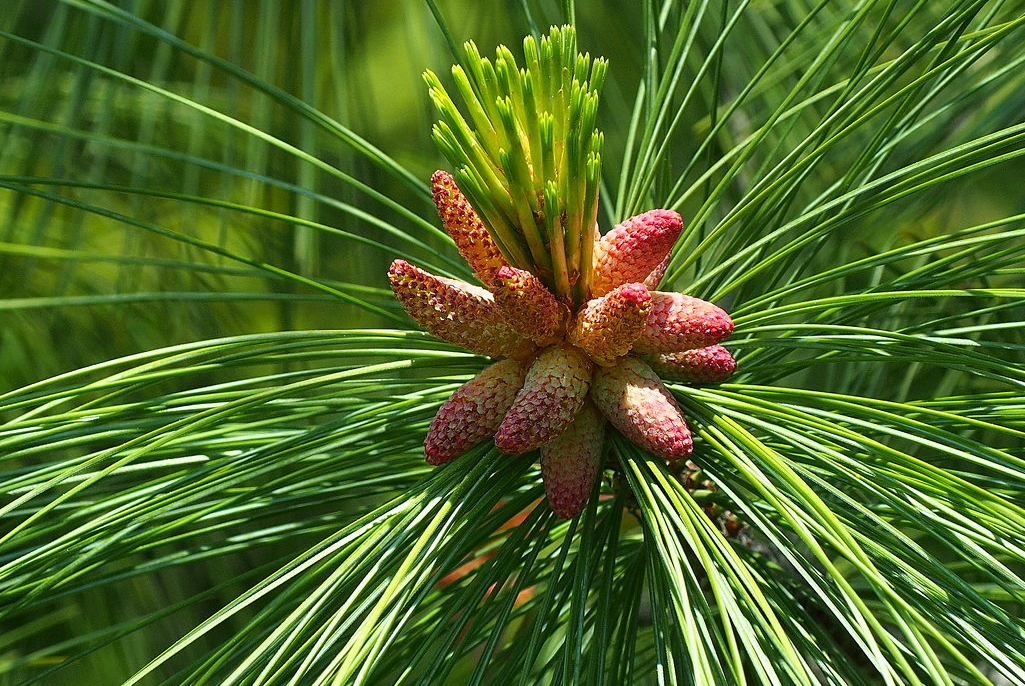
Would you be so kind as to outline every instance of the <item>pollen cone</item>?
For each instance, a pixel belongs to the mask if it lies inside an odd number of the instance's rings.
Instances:
[[[706,301],[678,293],[651,291],[651,310],[646,323],[633,348],[635,352],[653,354],[675,353],[690,349],[707,347],[719,343],[732,333],[734,326],[730,317],[724,310]]]
[[[737,365],[731,353],[720,344],[711,346],[662,355],[647,360],[652,369],[665,379],[694,383],[716,383],[726,380],[735,372]]]
[[[555,343],[562,331],[569,311],[564,305],[560,304],[539,278],[530,272],[509,266],[503,266],[495,272],[492,290],[496,302],[505,320],[516,332],[541,346]]]
[[[498,358],[509,357],[522,358],[531,354],[536,347],[529,341],[521,337],[504,321],[491,293],[482,288],[456,280],[435,276],[398,258],[392,264],[388,274],[394,294],[410,316],[436,336],[478,354]]]
[[[556,437],[571,423],[585,400],[593,365],[584,353],[572,346],[560,345],[545,348],[538,354],[526,375],[525,383],[501,423],[495,436],[496,446],[504,453],[519,454],[536,448]]]
[[[650,295],[646,287],[639,283],[629,283],[616,288],[605,295],[588,301],[577,314],[569,333],[569,341],[586,352],[598,365],[610,365],[618,358],[628,353],[646,323],[650,310]]]
[[[592,380],[590,394],[595,403],[609,421],[629,440],[646,450],[669,461],[675,461],[689,456],[693,447],[690,431],[675,400],[649,366],[636,357],[627,356],[611,367],[599,367]]]
[[[683,221],[679,214],[671,210],[655,209],[621,222],[602,238],[595,248],[591,289],[592,296],[603,295],[619,285],[634,282],[643,282],[658,268],[668,255],[683,227]]]
[[[506,262],[497,245],[470,204],[457,186],[451,174],[442,170],[437,170],[432,177],[432,195],[443,225],[456,244],[458,251],[467,261],[478,278],[485,284],[491,283],[495,273]]]
[[[567,519],[577,516],[583,509],[591,493],[593,486],[601,471],[604,457],[603,443],[605,419],[591,402],[586,401],[568,428],[561,434],[541,447],[541,473],[550,507],[557,516]]]
[[[441,406],[432,423],[425,440],[425,456],[428,463],[434,465],[444,464],[454,459],[474,445],[490,437],[495,431],[514,400],[524,381],[527,366],[522,362],[510,359],[498,362],[484,369],[475,377],[455,391],[448,401]]]

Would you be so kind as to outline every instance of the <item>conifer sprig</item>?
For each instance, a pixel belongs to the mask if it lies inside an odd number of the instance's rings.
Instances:
[[[432,131],[435,141],[453,167],[455,180],[479,215],[510,265],[536,273],[561,298],[578,304],[588,297],[594,229],[597,216],[603,134],[595,128],[599,95],[607,69],[606,60],[577,52],[575,31],[571,26],[554,27],[539,41],[527,36],[522,45],[526,67],[519,67],[512,51],[500,44],[493,61],[482,56],[473,41],[465,43],[465,64],[452,67],[453,83],[466,111],[466,117],[433,71],[423,74],[441,118]]]

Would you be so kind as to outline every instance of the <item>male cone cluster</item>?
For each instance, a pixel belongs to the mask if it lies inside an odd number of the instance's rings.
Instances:
[[[444,226],[475,273],[487,289],[433,275],[402,260],[394,260],[388,275],[394,293],[411,317],[436,336],[481,355],[499,360],[457,390],[438,412],[425,439],[425,459],[435,466],[449,462],[477,443],[493,437],[498,450],[511,455],[540,449],[542,475],[551,509],[564,519],[578,515],[585,505],[604,464],[604,432],[606,420],[638,446],[673,463],[692,454],[691,434],[676,402],[659,377],[693,383],[714,383],[728,378],[737,367],[731,354],[719,344],[733,332],[729,314],[711,303],[681,294],[653,290],[666,270],[669,252],[684,226],[678,213],[667,210],[652,210],[622,222],[600,239],[595,235],[591,298],[574,310],[571,303],[559,301],[536,274],[507,264],[498,246],[447,172],[437,171],[432,178],[434,199]]]

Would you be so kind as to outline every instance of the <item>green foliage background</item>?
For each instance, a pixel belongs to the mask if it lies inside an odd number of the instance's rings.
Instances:
[[[11,0],[0,18],[0,455],[0,683],[330,684],[342,683],[1025,684],[1025,357],[1024,222],[1025,4],[1013,1],[713,2],[346,2],[266,0],[252,3]],[[485,53],[566,20],[577,24],[581,48],[611,59],[599,122],[607,141],[601,227],[653,206],[677,207],[689,222],[664,285],[723,303],[735,316],[741,373],[722,388],[673,387],[699,435],[696,457],[719,488],[697,503],[666,469],[617,442],[618,470],[578,522],[558,522],[541,503],[537,468],[482,446],[444,470],[423,466],[419,443],[440,401],[486,362],[414,331],[386,289],[386,266],[397,255],[444,275],[469,276],[435,218],[425,180],[443,162],[430,143],[431,110],[420,75],[426,67],[446,74],[456,45],[472,37]],[[727,539],[700,509],[711,498],[751,525],[742,541]],[[494,554],[474,573],[441,585],[444,575],[482,553]]]

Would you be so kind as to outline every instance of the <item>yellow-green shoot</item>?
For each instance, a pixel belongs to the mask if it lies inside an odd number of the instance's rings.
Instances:
[[[604,136],[595,126],[598,102],[607,67],[606,60],[577,52],[575,31],[571,26],[553,27],[539,42],[530,36],[523,41],[524,67],[519,66],[511,50],[500,44],[493,61],[481,56],[474,42],[465,43],[465,64],[452,67],[453,84],[465,108],[462,112],[434,72],[425,72],[430,94],[441,116],[433,131],[434,140],[453,167],[453,177],[483,221],[509,263],[537,274],[561,299],[577,304],[587,298],[590,282]]]

